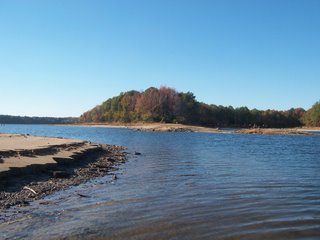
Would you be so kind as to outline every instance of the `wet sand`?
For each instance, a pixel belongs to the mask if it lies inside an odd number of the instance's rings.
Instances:
[[[126,156],[123,147],[110,145],[94,144],[86,141],[57,138],[38,137],[26,135],[4,134],[0,134],[0,209],[7,208],[16,205],[25,205],[35,199],[40,199],[47,195],[65,188],[82,183],[90,179],[108,174],[109,171],[113,166],[126,160]]]

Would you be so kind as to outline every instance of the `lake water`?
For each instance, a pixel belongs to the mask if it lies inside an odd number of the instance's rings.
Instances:
[[[320,136],[278,136],[190,133],[157,133],[137,132],[127,129],[118,129],[25,125],[8,125],[0,127],[0,132],[25,133],[36,135],[84,139],[99,143],[106,143],[127,146],[128,152],[141,151],[141,156],[129,155],[128,162],[120,166],[116,172],[119,177],[114,183],[109,175],[52,195],[45,199],[53,204],[42,205],[40,201],[35,201],[29,207],[20,208],[15,222],[0,224],[0,239],[74,239],[282,239],[320,239]],[[82,198],[76,193],[89,194],[90,198]],[[16,210],[12,209],[7,214]]]

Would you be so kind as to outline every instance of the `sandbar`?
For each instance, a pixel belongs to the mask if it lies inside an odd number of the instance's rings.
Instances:
[[[27,205],[32,201],[36,199],[40,199],[52,193],[66,188],[71,186],[80,184],[94,178],[106,175],[117,165],[126,161],[126,154],[123,147],[119,146],[103,144],[97,144],[82,140],[58,138],[40,137],[27,135],[9,134],[0,134],[0,209],[9,208],[13,206]]]

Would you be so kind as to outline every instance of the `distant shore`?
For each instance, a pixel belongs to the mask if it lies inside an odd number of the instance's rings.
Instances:
[[[309,127],[287,128],[214,128],[198,126],[180,124],[162,123],[84,123],[80,124],[71,124],[67,126],[95,127],[108,128],[127,128],[132,129],[137,131],[152,132],[197,132],[212,133],[235,134],[250,134],[273,135],[314,135],[314,133],[320,132],[320,127]]]
[[[124,148],[119,146],[96,144],[86,141],[58,138],[38,137],[26,135],[8,134],[0,134],[0,209],[8,208],[15,205],[25,205],[35,199],[40,199],[45,196],[73,185],[77,185],[90,179],[108,174],[109,170],[116,164],[126,161],[126,154],[123,152]]]

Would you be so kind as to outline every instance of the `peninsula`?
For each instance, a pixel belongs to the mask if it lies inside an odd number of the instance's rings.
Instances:
[[[143,91],[139,92],[134,90],[126,92],[112,98],[108,99],[101,104],[82,114],[79,119],[79,124],[92,124],[96,123],[107,124],[129,124],[152,123],[159,123],[180,124],[205,127],[214,128],[293,128],[306,126],[309,127],[320,127],[320,102],[315,103],[308,111],[301,108],[292,108],[285,111],[275,110],[270,109],[266,110],[250,109],[244,106],[235,108],[231,106],[224,106],[204,103],[197,101],[193,93],[189,92],[177,92],[174,88],[164,87],[157,88],[151,87]]]

